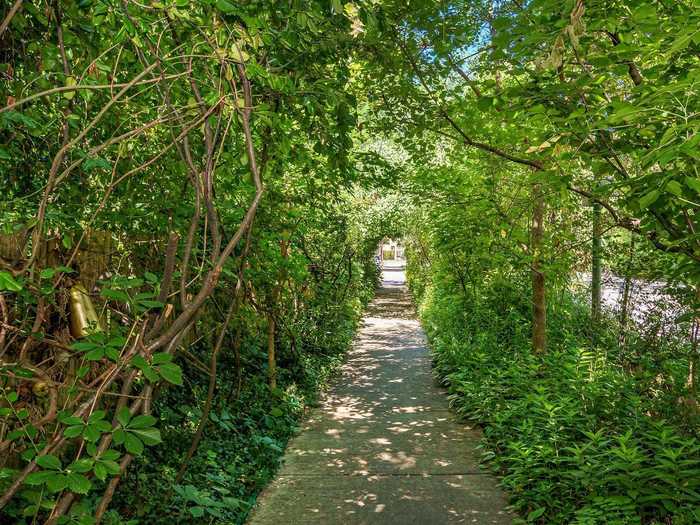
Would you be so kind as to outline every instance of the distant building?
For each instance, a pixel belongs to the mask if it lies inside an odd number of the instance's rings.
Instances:
[[[400,241],[385,238],[379,245],[377,254],[380,260],[405,260],[405,249],[403,245]]]

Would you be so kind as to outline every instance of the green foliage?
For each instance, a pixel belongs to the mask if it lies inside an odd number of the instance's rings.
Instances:
[[[656,520],[694,521],[698,446],[686,435],[697,421],[698,347],[687,336],[699,308],[694,290],[700,285],[698,63],[700,13],[693,2],[467,1],[382,1],[166,0],[154,2],[25,0],[17,11],[6,10],[0,57],[0,338],[0,444],[11,460],[1,472],[0,487],[11,499],[3,512],[21,524],[41,520],[60,508],[61,522],[88,523],[111,479],[137,455],[108,520],[240,522],[271,475],[295,423],[348,345],[361,309],[379,276],[372,256],[381,238],[405,236],[410,249],[411,287],[421,302],[442,371],[463,413],[485,423],[494,458],[526,521],[587,523]],[[626,278],[662,278],[684,311],[669,333],[655,318],[639,330],[622,318],[593,320],[569,293],[577,272],[586,271],[594,254],[586,248],[590,231],[604,231],[602,265]],[[544,280],[549,304],[550,351],[539,357],[530,353],[532,273]],[[202,441],[181,482],[174,482],[202,418]],[[533,200],[545,210],[544,235],[535,243],[534,225]],[[27,484],[12,485],[26,468]],[[652,494],[642,477],[662,487]],[[589,212],[593,202],[604,218]]]
[[[448,387],[453,406],[462,416],[483,425],[485,445],[484,461],[500,475],[514,506],[529,523],[626,524],[655,522],[692,523],[700,518],[700,442],[670,420],[677,419],[677,407],[664,396],[645,391],[644,385],[624,369],[625,358],[612,347],[590,350],[585,328],[588,314],[583,303],[564,294],[550,310],[550,350],[544,357],[531,354],[529,342],[529,310],[517,285],[499,279],[480,286],[476,295],[464,296],[438,276],[421,294],[421,313],[434,353],[436,369]]]
[[[162,524],[178,521],[195,523],[243,523],[259,492],[273,477],[278,468],[288,439],[298,430],[297,425],[306,408],[314,405],[319,390],[342,362],[344,353],[352,339],[361,311],[373,292],[374,276],[362,281],[352,281],[352,290],[340,304],[332,298],[337,294],[332,287],[321,289],[309,308],[299,319],[287,319],[296,338],[294,350],[289,339],[285,340],[279,363],[281,367],[277,391],[270,395],[264,363],[265,334],[257,334],[254,328],[258,323],[254,316],[244,315],[251,327],[242,344],[240,366],[230,351],[224,354],[217,380],[217,393],[203,439],[182,481],[176,484],[175,477],[202,414],[201,406],[206,396],[207,377],[193,368],[185,368],[185,389],[168,389],[155,405],[163,438],[163,446],[147,449],[138,465],[129,471],[115,499],[114,509],[122,509],[109,514],[107,524],[128,522]],[[208,352],[207,344],[198,344],[190,350],[198,355]],[[354,279],[360,279],[361,270],[357,267]]]

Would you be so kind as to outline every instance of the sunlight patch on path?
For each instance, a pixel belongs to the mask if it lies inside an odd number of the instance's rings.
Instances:
[[[479,432],[458,421],[449,410],[444,393],[434,382],[425,339],[404,286],[404,270],[392,268],[384,271],[384,285],[369,308],[340,377],[303,424],[301,433],[290,442],[278,478],[262,493],[249,525],[305,524],[315,525],[404,524],[511,524],[512,516],[506,511],[506,501],[494,478],[479,468],[478,454]]]

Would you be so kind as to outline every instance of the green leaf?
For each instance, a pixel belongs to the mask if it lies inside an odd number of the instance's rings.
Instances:
[[[110,460],[105,460],[100,462],[100,466],[101,464],[106,469],[109,474],[115,475],[120,473],[121,469],[119,465],[116,461]]]
[[[109,449],[105,451],[100,456],[102,460],[115,460],[115,461],[120,458],[120,453],[116,450],[112,449]]]
[[[126,303],[130,302],[130,298],[128,294],[121,290],[107,289],[103,289],[100,293],[101,296],[105,298],[114,300]]]
[[[89,172],[98,169],[103,169],[107,170],[111,169],[111,165],[108,161],[104,159],[99,157],[92,158],[86,159],[83,163],[82,167],[85,172]]]
[[[108,473],[107,470],[106,466],[101,462],[97,462],[94,466],[94,474],[96,478],[102,481],[106,479]]]
[[[151,367],[148,363],[143,357],[139,355],[136,355],[132,357],[130,361],[131,365],[141,370],[143,370]]]
[[[33,472],[26,477],[25,483],[29,485],[40,485],[45,483],[52,477],[56,475],[56,473],[52,471],[41,471],[37,472]]]
[[[96,410],[89,415],[88,420],[89,423],[93,423],[104,419],[107,413],[103,410]]]
[[[23,286],[18,282],[14,278],[9,272],[4,271],[0,271],[0,291],[6,290],[14,292],[18,292],[22,290]]]
[[[83,424],[83,420],[77,416],[67,415],[63,414],[65,415],[59,416],[59,421],[64,424],[69,425],[81,425]]]
[[[529,521],[534,521],[545,513],[546,509],[545,507],[541,507],[533,511],[528,514],[527,519]]]
[[[101,346],[95,343],[87,341],[79,341],[70,345],[71,349],[79,351],[89,351],[101,348]]]
[[[141,300],[137,303],[145,308],[149,309],[154,308],[161,308],[165,305],[162,302],[153,300]]]
[[[659,198],[660,194],[659,190],[653,190],[648,193],[639,199],[639,206],[642,211],[647,208],[655,202]]]
[[[139,415],[132,419],[128,426],[131,429],[141,429],[151,427],[157,422],[156,418],[152,416],[148,415]]]
[[[226,14],[231,14],[235,12],[236,12],[236,10],[235,6],[226,0],[217,0],[215,6],[221,11]]]
[[[149,428],[147,429],[135,429],[131,432],[138,436],[145,444],[150,445],[154,445],[162,442],[161,436],[159,430],[154,428]]]
[[[67,76],[65,82],[65,86],[70,87],[75,86],[76,84],[76,79],[71,76]],[[75,95],[75,91],[66,91],[62,93],[64,94],[63,95],[67,100],[71,100]]]
[[[116,417],[117,421],[124,427],[127,427],[131,419],[131,415],[129,410],[127,407],[123,407],[117,412]]]
[[[101,438],[102,432],[100,428],[96,425],[87,425],[84,429],[83,436],[86,441],[91,442],[97,442]]]
[[[183,383],[182,372],[181,368],[177,365],[173,363],[166,363],[159,366],[158,370],[161,376],[167,381],[173,384],[181,386]]]
[[[66,476],[55,471],[52,476],[47,479],[46,485],[49,491],[54,492],[58,492],[64,490],[68,485],[68,480]]]
[[[341,0],[331,0],[331,4],[334,14],[338,14],[343,13],[344,9],[343,10],[343,5]]]
[[[145,368],[144,367],[143,372],[144,376],[151,382],[157,382],[160,378],[160,377],[157,372],[153,369],[154,368],[149,366]]]
[[[113,433],[113,440],[116,445],[120,445],[123,444],[126,438],[126,433],[123,429],[119,428],[120,429],[116,429]]]
[[[77,426],[73,426],[67,427],[64,431],[64,436],[68,438],[73,438],[77,437],[81,435],[84,427],[81,425],[79,426],[75,425]]]
[[[697,193],[700,194],[700,178],[688,177],[685,178],[685,183],[686,185]]]
[[[44,268],[40,273],[40,278],[43,279],[49,279],[51,278],[55,275],[56,271],[54,268]]]
[[[80,494],[87,494],[92,486],[91,480],[80,474],[71,473],[67,475],[67,485],[69,489],[73,492]]]
[[[682,195],[682,193],[683,189],[681,184],[678,181],[672,180],[665,185],[666,190],[675,195],[678,196]]]
[[[101,360],[104,356],[104,349],[100,347],[101,348],[97,348],[90,351],[85,354],[85,359],[88,361],[97,361]]]
[[[162,353],[155,353],[152,358],[152,364],[154,365],[158,365],[171,362],[173,358],[174,357],[170,354],[160,352]]]
[[[139,455],[144,451],[144,446],[141,440],[132,433],[126,433],[125,435],[124,446],[127,451],[128,452],[134,455]]]
[[[55,456],[48,454],[43,456],[39,456],[36,460],[36,463],[43,468],[54,470],[60,470],[62,467],[60,460]]]
[[[91,458],[84,458],[77,460],[70,464],[67,469],[73,472],[82,473],[89,472],[91,469],[92,471],[93,461]]]

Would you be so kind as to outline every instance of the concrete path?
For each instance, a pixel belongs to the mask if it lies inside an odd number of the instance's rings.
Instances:
[[[443,391],[435,385],[424,335],[415,317],[405,287],[396,284],[402,276],[385,271],[385,284],[370,307],[341,376],[304,424],[302,432],[290,442],[279,476],[261,495],[249,521],[249,525],[346,525],[375,524],[379,525],[486,524],[510,524],[512,517],[506,510],[506,502],[494,478],[478,468],[478,432],[457,421],[450,411]]]

